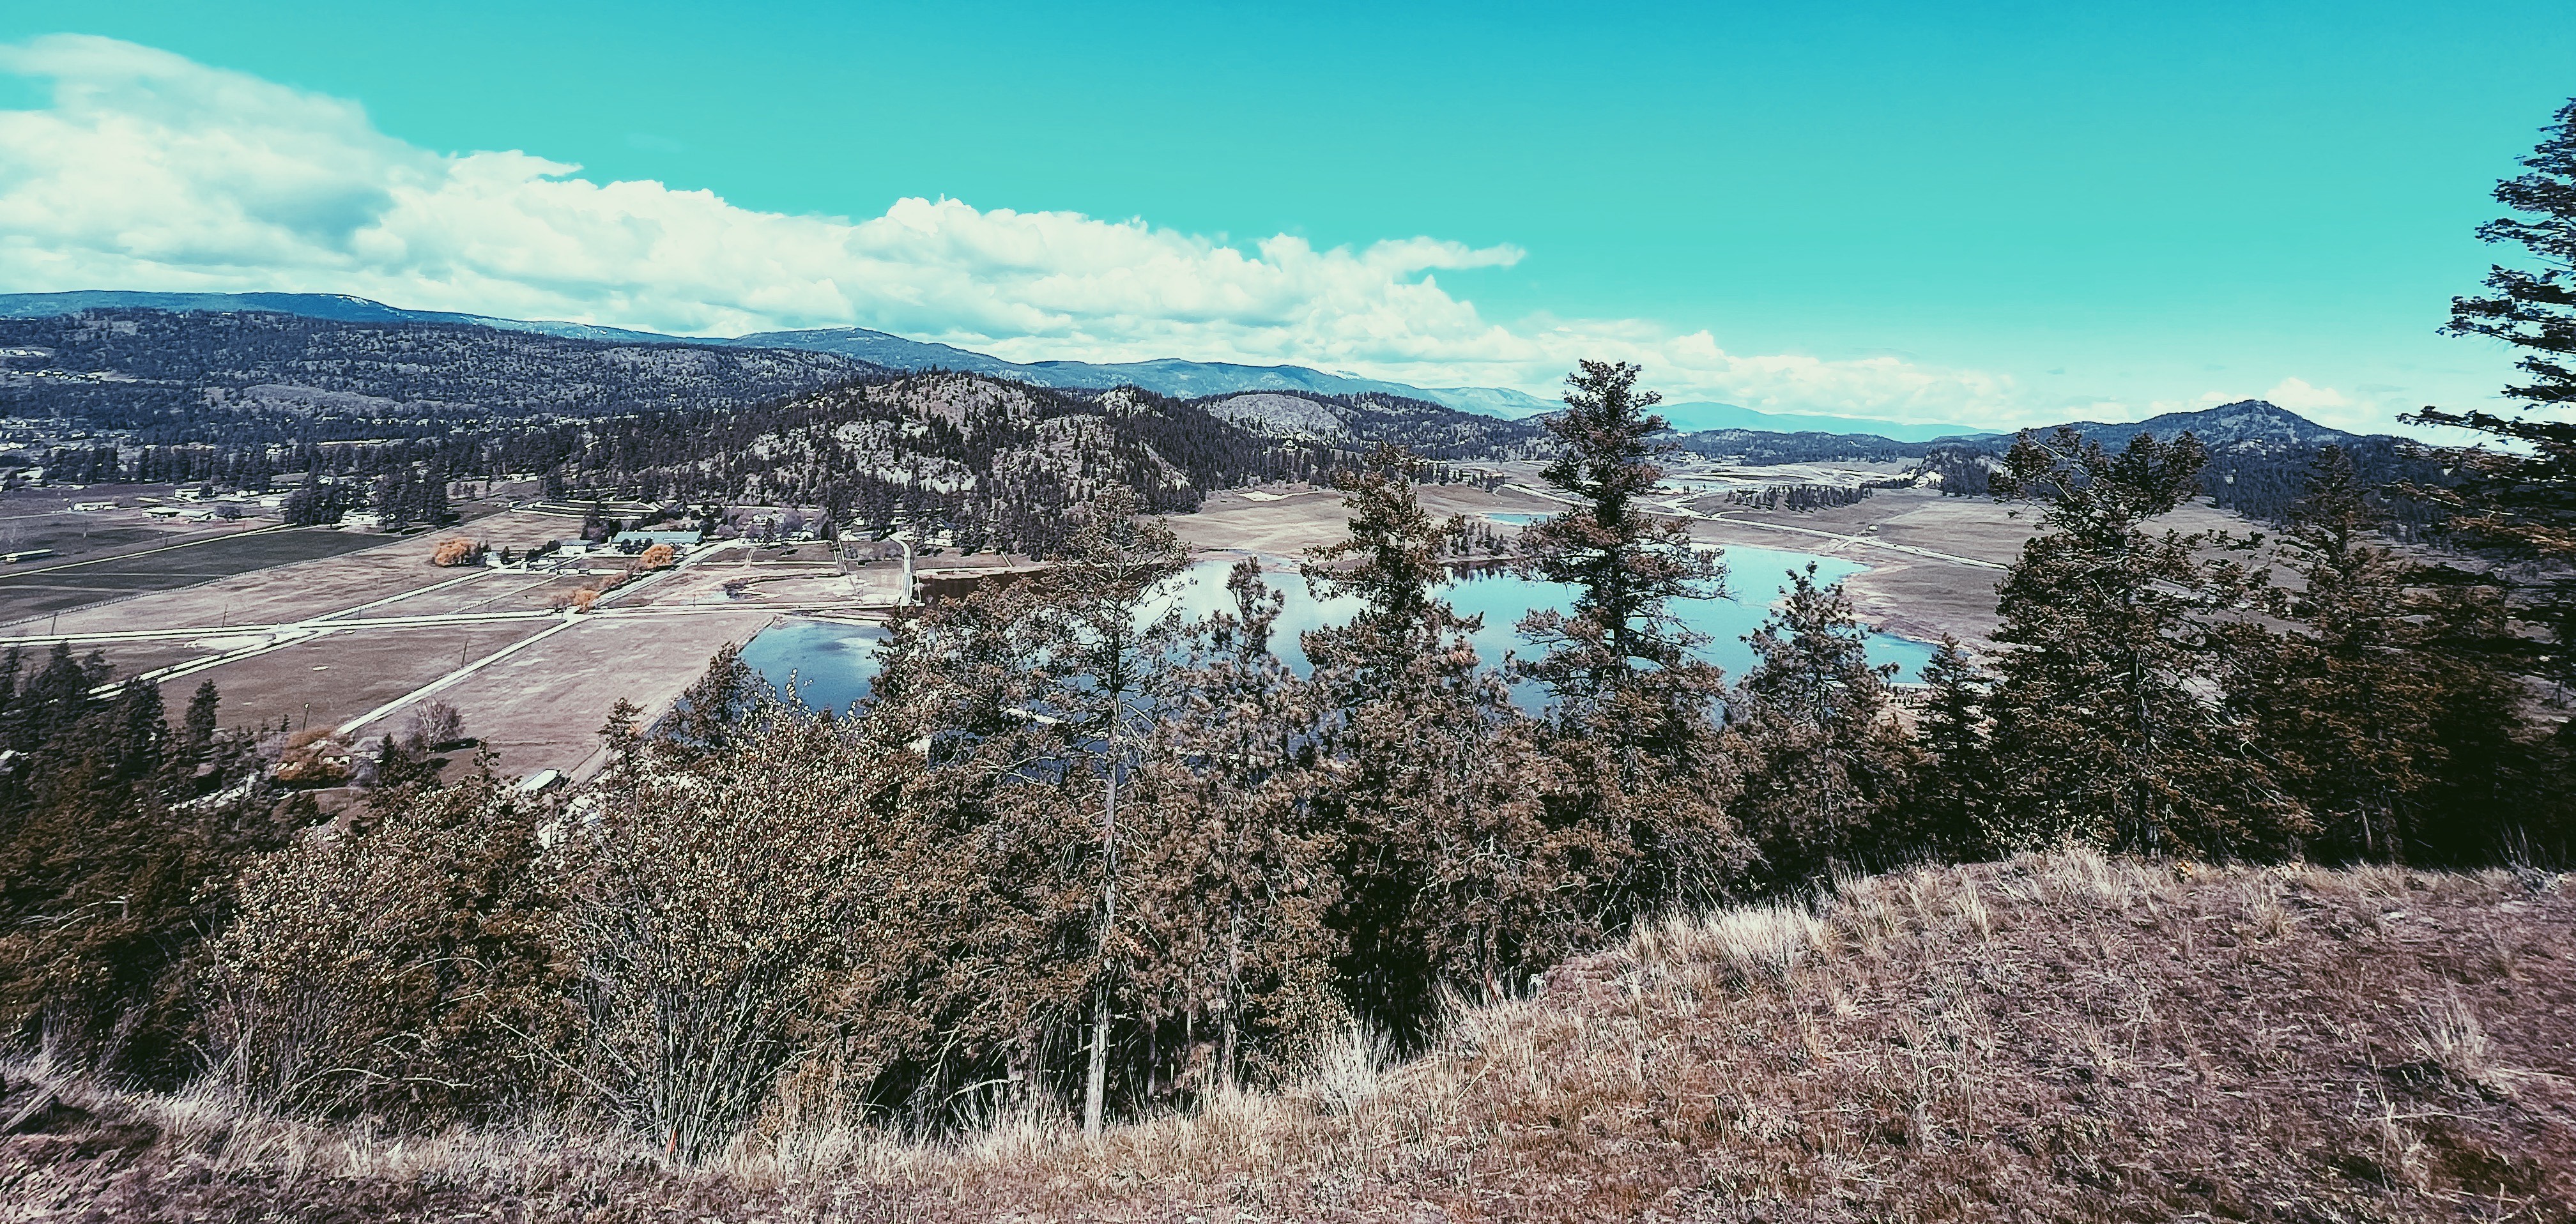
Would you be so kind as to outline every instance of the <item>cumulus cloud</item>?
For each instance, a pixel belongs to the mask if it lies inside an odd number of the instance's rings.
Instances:
[[[2334,388],[2313,386],[2301,379],[2293,377],[2283,380],[2260,397],[2278,406],[2303,413],[2338,412],[2353,407],[2353,400]]]
[[[871,217],[793,216],[736,207],[714,193],[643,181],[592,181],[575,165],[520,151],[432,152],[379,132],[360,106],[112,39],[60,34],[0,48],[0,70],[51,83],[49,108],[0,113],[0,282],[16,289],[266,290],[351,293],[412,307],[570,320],[697,334],[856,324],[1026,359],[1130,360],[1157,357],[1305,364],[1432,386],[1499,385],[1546,393],[1578,356],[1637,360],[1672,400],[1717,399],[1762,409],[1901,419],[2009,423],[2045,415],[2009,378],[1882,357],[1857,360],[1730,353],[1705,331],[1684,332],[1644,320],[1489,320],[1438,284],[1439,272],[1514,265],[1523,252],[1419,236],[1323,250],[1289,234],[1238,244],[1129,220],[908,198]],[[2335,394],[2293,380],[2282,388],[2309,397]]]

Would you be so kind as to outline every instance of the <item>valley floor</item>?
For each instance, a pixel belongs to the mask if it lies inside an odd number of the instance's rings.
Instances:
[[[1550,973],[1535,997],[1464,1010],[1431,1051],[1388,1067],[1359,1040],[1309,1082],[1281,1095],[1224,1097],[1195,1112],[1122,1126],[1092,1146],[1055,1121],[1008,1122],[949,1145],[904,1144],[845,1127],[771,1130],[709,1171],[663,1173],[643,1153],[543,1131],[399,1138],[236,1115],[211,1100],[120,1094],[13,1065],[0,1109],[0,1220],[1645,1220],[2576,1220],[2576,888],[2547,873],[2215,868],[2067,853],[1849,881],[1811,905],[1764,907],[1669,923]]]

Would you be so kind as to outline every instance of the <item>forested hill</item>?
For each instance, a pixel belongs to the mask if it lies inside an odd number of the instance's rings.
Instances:
[[[2189,432],[2211,452],[2202,487],[2217,505],[2265,522],[2278,522],[2295,499],[2320,448],[2333,444],[2346,450],[2364,482],[2379,487],[2409,481],[2432,486],[2448,480],[2436,462],[2416,456],[2407,440],[2387,435],[2359,435],[2324,426],[2265,401],[2246,400],[2197,411],[2170,413],[2130,423],[2067,422],[2083,439],[2116,450],[2142,435],[2167,443]],[[2016,441],[2016,433],[1995,433],[1911,443],[1869,434],[1783,433],[1730,429],[1673,435],[1681,450],[1708,458],[1751,465],[1836,462],[1913,462],[1915,474],[1933,476],[1944,492],[1961,496],[1985,496],[1988,474]],[[2425,507],[2393,504],[2385,508],[2399,530],[2422,525],[2429,517]],[[2033,431],[2045,437],[2062,427],[2054,426]]]
[[[1310,477],[1331,460],[1329,448],[1273,441],[1222,420],[1202,408],[1123,388],[1091,398],[972,374],[936,373],[867,381],[752,408],[690,410],[557,425],[518,439],[516,461],[553,474],[567,489],[614,490],[656,501],[749,503],[820,507],[832,523],[850,522],[879,535],[898,527],[945,534],[961,547],[1046,553],[1062,538],[1069,511],[1112,487],[1132,488],[1149,511],[1191,511],[1206,492],[1265,479]]]
[[[2436,460],[2420,456],[2406,439],[2385,435],[2359,435],[2321,425],[2263,400],[2245,400],[2193,412],[2170,413],[2131,423],[2076,422],[2035,432],[2045,436],[2070,428],[2086,440],[2116,450],[2142,435],[2168,444],[2188,432],[2207,448],[2210,458],[2201,475],[2203,490],[2217,505],[2261,522],[2280,523],[2301,492],[2318,452],[2328,444],[2344,449],[2364,484],[2382,488],[2402,483],[2438,485],[2450,480]],[[1924,444],[1918,470],[1937,475],[1944,492],[1964,496],[1984,496],[1989,472],[2015,441],[2015,435],[1996,434]],[[2431,507],[2392,499],[2381,508],[2391,529],[2404,534],[2433,521]]]
[[[164,293],[121,291],[77,291],[64,293],[0,294],[0,319],[24,319],[119,311],[210,312],[274,312],[351,323],[444,323],[636,346],[770,349],[828,354],[899,372],[960,371],[986,374],[1034,385],[1094,394],[1121,386],[1136,386],[1172,397],[1202,397],[1250,391],[1283,391],[1331,396],[1385,395],[1426,400],[1511,419],[1551,410],[1552,402],[1508,388],[1470,387],[1427,389],[1289,364],[1263,366],[1170,359],[1107,363],[1055,360],[1020,363],[966,349],[855,327],[766,332],[734,337],[685,337],[588,324],[404,309],[349,295],[278,293]]]
[[[2131,423],[2076,422],[2066,425],[2087,438],[2117,448],[2141,433],[2167,443],[2188,432],[2213,451],[2237,451],[2312,448],[2328,444],[2348,445],[2363,440],[2363,436],[2324,426],[2265,401],[2248,399],[2198,411],[2169,413]],[[2009,436],[1995,435],[2008,444]]]
[[[1320,480],[1378,442],[1397,442],[1432,461],[1535,453],[1541,430],[1399,397],[1257,394],[1177,401],[1129,386],[1090,396],[969,373],[946,372],[873,379],[761,406],[633,415],[605,421],[565,422],[518,436],[508,459],[520,469],[548,471],[567,489],[610,489],[656,501],[754,503],[814,507],[875,534],[900,528],[944,535],[962,547],[1044,553],[1060,542],[1068,511],[1113,486],[1132,489],[1148,511],[1187,512],[1208,492],[1263,480]]]
[[[759,403],[885,372],[867,363],[828,354],[683,345],[627,345],[444,322],[326,320],[287,314],[116,310],[47,317],[1,319],[0,411],[10,416],[67,418],[97,429],[151,431],[155,442],[197,441],[208,426],[230,431],[247,422],[281,416],[330,428],[330,422],[352,423],[358,436],[376,436],[385,425],[489,416],[602,416],[664,408],[723,408]]]
[[[306,487],[290,511],[300,521],[328,521],[349,510],[375,507],[399,520],[438,516],[443,500],[422,493],[458,479],[539,474],[553,496],[637,497],[660,503],[765,503],[827,511],[829,522],[942,533],[963,546],[1045,551],[1060,534],[1064,513],[1110,486],[1127,486],[1153,511],[1189,511],[1206,491],[1268,479],[1313,479],[1375,442],[1399,442],[1434,460],[1531,454],[1541,430],[1401,396],[1258,393],[1179,401],[1130,387],[1071,392],[956,371],[900,376],[853,358],[811,352],[568,338],[461,322],[144,309],[0,319],[0,415],[54,423],[25,459],[64,480],[208,481],[248,488]]]
[[[1187,402],[1263,436],[1355,447],[1384,443],[1400,444],[1422,458],[1437,460],[1484,460],[1534,457],[1547,447],[1546,429],[1534,421],[1504,420],[1454,409],[1432,401],[1377,393],[1344,396],[1316,393],[1257,392],[1207,397]]]

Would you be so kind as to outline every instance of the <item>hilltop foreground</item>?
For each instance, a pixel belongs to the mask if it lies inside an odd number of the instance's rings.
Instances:
[[[648,1157],[535,1130],[404,1139],[239,1116],[207,1098],[112,1095],[20,1065],[0,1098],[0,1218],[12,1220],[435,1219],[1836,1220],[1977,1219],[2576,1220],[2576,892],[2548,873],[2216,868],[2114,861],[2072,852],[1850,881],[1811,907],[1762,907],[1662,925],[1550,974],[1536,998],[1464,1010],[1428,1055],[1385,1069],[1360,1039],[1294,1093],[1222,1098],[1201,1112],[1115,1129],[1096,1150],[1055,1122],[1009,1120],[956,1145],[902,1145],[827,1122],[771,1125],[712,1171],[666,1175]]]

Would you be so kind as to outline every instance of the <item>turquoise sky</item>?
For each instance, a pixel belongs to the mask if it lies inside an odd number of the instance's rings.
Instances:
[[[1511,5],[241,4],[9,5],[0,42],[65,31],[111,36],[317,94],[356,100],[383,133],[434,152],[523,149],[600,179],[652,179],[764,211],[874,217],[901,196],[952,197],[984,209],[1067,210],[1236,241],[1293,233],[1322,248],[1418,235],[1525,251],[1516,266],[1440,270],[1437,283],[1491,319],[1637,319],[1713,335],[1730,352],[1901,360],[2006,374],[2036,395],[2113,399],[2136,406],[2298,377],[2377,411],[2370,395],[2461,400],[2500,381],[2505,358],[2475,343],[2434,337],[2450,295],[2471,288],[2491,255],[2468,232],[2495,210],[2486,193],[2576,86],[2576,8],[2531,4],[1785,5]],[[3,77],[8,108],[41,106],[42,83]]]

